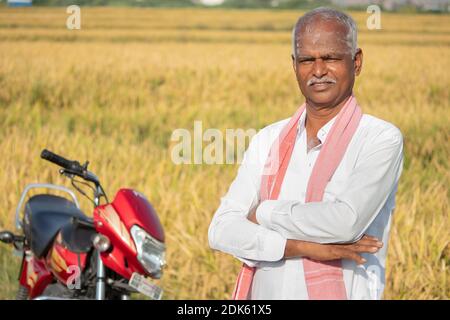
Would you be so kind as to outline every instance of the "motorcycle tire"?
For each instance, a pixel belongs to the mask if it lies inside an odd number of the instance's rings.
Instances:
[[[17,290],[16,300],[28,300],[29,292],[27,287],[22,285],[19,285],[18,292]]]

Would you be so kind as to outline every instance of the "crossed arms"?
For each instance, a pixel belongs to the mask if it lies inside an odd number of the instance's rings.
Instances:
[[[330,260],[338,258],[350,258],[360,263],[364,262],[356,253],[372,252],[381,245],[374,237],[363,236],[364,232],[373,221],[396,185],[401,172],[403,160],[403,143],[401,134],[394,126],[374,137],[363,146],[354,167],[346,179],[330,185],[330,192],[336,191],[335,202],[325,202],[303,203],[293,200],[267,200],[260,203],[258,194],[262,168],[259,150],[261,135],[256,135],[249,146],[237,175],[215,214],[208,231],[210,247],[230,254],[250,265],[256,265],[260,261],[277,261],[284,258],[304,256],[319,260]]]

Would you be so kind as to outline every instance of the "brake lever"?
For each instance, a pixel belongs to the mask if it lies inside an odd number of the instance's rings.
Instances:
[[[59,172],[67,177],[72,180],[72,185],[81,193],[89,199],[94,202],[94,205],[99,205],[90,198],[77,187],[74,184],[74,176],[80,177],[87,182],[94,183],[97,191],[94,191],[94,194],[98,196],[98,199],[103,196],[108,203],[109,201],[103,189],[97,176],[91,172],[86,169],[90,161],[86,161],[81,167],[83,172],[74,171],[66,168],[59,169]]]
[[[59,172],[60,174],[65,176],[71,179],[73,179],[74,175],[75,176],[77,175],[73,172],[67,169],[59,169]]]

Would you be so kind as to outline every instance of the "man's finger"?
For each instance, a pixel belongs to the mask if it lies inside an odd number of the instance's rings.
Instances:
[[[353,260],[358,264],[362,264],[366,262],[366,260],[356,253],[348,250],[345,255],[345,258],[352,260]]]
[[[356,245],[352,247],[352,249],[353,251],[359,253],[373,253],[371,254],[378,252],[380,248],[376,246],[370,245]]]
[[[362,239],[356,243],[354,244],[358,245],[373,246],[380,248],[384,245],[383,244],[381,241],[369,239]]]

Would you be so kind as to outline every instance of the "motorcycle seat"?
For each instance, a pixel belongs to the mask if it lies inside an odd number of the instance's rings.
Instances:
[[[58,232],[65,226],[71,223],[73,218],[88,221],[90,220],[81,210],[76,207],[75,203],[63,197],[47,194],[38,194],[30,198],[25,205],[24,224],[24,231],[26,236],[29,240],[32,252],[39,258],[43,257],[47,253],[49,248]]]

